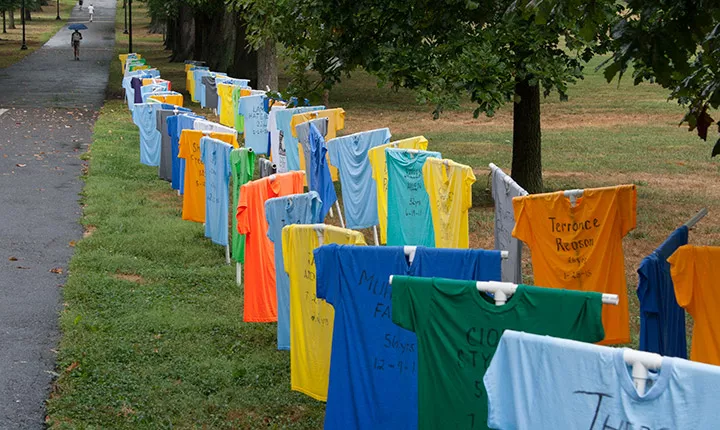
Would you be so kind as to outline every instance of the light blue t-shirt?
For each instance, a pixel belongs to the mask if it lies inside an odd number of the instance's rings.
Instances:
[[[327,405],[324,430],[370,429],[417,429],[417,340],[415,334],[394,324],[391,319],[391,296],[390,275],[433,277],[467,280],[501,280],[501,251],[417,248],[411,264],[406,258],[403,247],[350,246],[331,244],[315,249],[317,296],[332,305],[335,311]]]
[[[291,126],[292,116],[298,114],[325,109],[325,106],[306,106],[279,110],[276,115],[277,128],[280,132],[280,146],[285,150],[287,162],[287,171],[300,170],[300,166],[298,148],[298,140],[293,135]]]
[[[168,82],[162,82],[160,83],[154,83],[141,86],[141,96],[144,104],[147,102],[148,97],[154,93],[161,94],[168,94]]]
[[[634,386],[630,370],[623,358],[624,348],[613,348],[507,330],[504,334],[483,380],[488,394],[488,427],[502,429],[573,429],[604,430],[716,429],[720,418],[717,405],[720,397],[720,367],[664,356],[660,370],[651,372],[644,395],[639,395]]]
[[[205,169],[205,193],[206,203],[205,214],[206,218],[205,225],[205,236],[211,239],[214,243],[224,246],[228,246],[229,224],[228,212],[229,200],[229,181],[231,173],[230,158],[230,153],[233,149],[231,145],[219,140],[207,137],[202,137],[200,143],[201,160]]]
[[[186,161],[184,158],[179,158],[179,140],[183,129],[194,129],[194,123],[196,119],[204,119],[204,117],[192,114],[182,114],[178,116],[176,134],[177,137],[171,141],[173,156],[173,172],[177,171],[177,174],[179,183],[177,184],[180,194],[184,194],[184,180]],[[174,172],[172,177],[176,176]]]
[[[212,72],[209,70],[197,70],[193,72],[193,78],[194,92],[202,108],[206,107],[205,106],[205,88],[202,82],[202,77],[210,75]]]
[[[368,151],[372,148],[390,142],[391,134],[388,127],[374,130],[357,133],[329,140],[326,144],[329,154],[331,164],[338,168],[341,182],[342,196],[345,214],[345,222],[348,229],[360,229],[378,225],[377,198],[376,184],[372,177],[372,169],[368,157]]]
[[[264,108],[265,95],[251,95],[251,96],[240,97],[238,107],[239,112],[244,118],[244,131],[245,147],[252,149],[257,154],[267,154],[269,147],[269,133],[267,127],[268,117],[268,113]]]
[[[144,103],[140,104],[135,104],[132,116],[134,124],[139,128],[140,142],[140,163],[150,166],[159,166],[160,162],[161,141],[162,135],[157,129],[156,110],[163,105],[152,103]]]
[[[295,224],[310,224],[321,223],[320,210],[322,203],[318,194],[314,190],[308,193],[298,194],[268,199],[265,203],[265,211],[268,228],[267,237],[274,243],[275,259],[278,314],[277,329],[277,349],[282,350],[290,350],[290,322],[289,277],[285,271],[282,248],[282,230],[285,226]]]
[[[309,162],[310,166],[306,166],[310,172],[309,185],[309,189],[317,192],[322,200],[321,219],[324,220],[332,206],[337,201],[337,197],[327,161],[327,149],[324,141],[324,137],[315,125],[311,123],[310,128],[309,140],[311,149],[311,156]]]
[[[428,194],[425,188],[422,169],[426,159],[430,157],[441,158],[440,152],[414,151],[391,148],[385,149],[388,174],[388,215],[387,242],[388,246],[410,245],[435,247],[435,240]]]

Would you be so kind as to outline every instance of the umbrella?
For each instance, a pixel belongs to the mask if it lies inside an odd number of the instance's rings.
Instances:
[[[69,29],[72,30],[86,30],[89,28],[84,24],[80,23],[76,23],[68,26]]]

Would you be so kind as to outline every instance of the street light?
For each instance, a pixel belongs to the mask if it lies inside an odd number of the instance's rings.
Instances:
[[[22,0],[21,12],[22,26],[22,45],[20,49],[23,50],[27,50],[28,48],[26,44],[26,39],[25,8],[25,0]]]
[[[57,13],[56,20],[61,20],[60,15],[60,10],[59,3],[60,5],[60,0],[56,0]]]
[[[128,10],[128,25],[129,31],[128,48],[128,52],[131,53],[133,52],[132,41],[132,0],[127,0]]]
[[[128,34],[128,11],[126,6],[127,4],[127,0],[123,0],[124,18],[124,29],[123,34]]]

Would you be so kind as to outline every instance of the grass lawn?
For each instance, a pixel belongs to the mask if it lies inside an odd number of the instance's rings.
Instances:
[[[29,50],[20,50],[22,43],[22,30],[20,9],[15,11],[16,29],[10,29],[9,11],[6,15],[6,21],[7,33],[0,33],[0,70],[19,61],[40,47],[56,33],[61,27],[65,25],[72,9],[76,4],[76,0],[59,0],[61,20],[56,20],[57,14],[57,1],[50,0],[47,6],[43,6],[41,12],[32,12],[32,20],[26,22],[26,44]]]
[[[54,428],[322,428],[324,405],[289,389],[289,353],[275,350],[275,325],[242,323],[242,290],[234,285],[234,268],[224,265],[224,250],[204,239],[201,225],[180,220],[181,200],[166,183],[157,179],[157,170],[139,164],[138,133],[122,100],[110,98],[97,121],[83,200],[86,238],[78,243],[64,291],[65,308],[61,316],[63,335],[58,358],[59,376],[48,404],[48,423]],[[683,109],[665,101],[666,92],[652,85],[606,84],[600,73],[592,72],[594,61],[585,80],[572,88],[569,102],[563,104],[551,98],[543,101],[543,157],[547,189],[580,188],[633,183],[638,186],[638,227],[624,239],[628,291],[631,303],[632,346],[636,346],[639,327],[638,305],[634,290],[639,261],[703,206],[711,212],[690,235],[692,244],[720,245],[720,197],[718,163],[709,158],[711,146],[677,125]],[[493,240],[492,207],[487,177],[489,161],[509,170],[511,154],[511,111],[503,108],[495,118],[472,120],[470,105],[448,113],[434,122],[427,107],[415,105],[412,93],[377,88],[374,78],[359,72],[331,92],[331,104],[346,108],[346,133],[387,125],[397,139],[423,133],[430,141],[430,149],[441,151],[443,156],[475,167],[477,179],[470,216],[471,246],[490,248]],[[184,89],[183,65],[167,63],[168,51],[161,50],[161,36],[145,34],[139,3],[134,46],[180,90]],[[120,75],[117,59],[112,66],[110,96],[117,94]],[[525,272],[532,282],[530,260],[526,251]],[[125,36],[118,32],[118,49],[124,48]]]

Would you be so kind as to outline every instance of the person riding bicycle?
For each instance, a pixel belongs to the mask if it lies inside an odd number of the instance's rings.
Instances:
[[[83,38],[81,33],[76,29],[71,35],[71,46],[73,47],[74,51],[75,60],[79,60],[79,50],[80,42]]]

